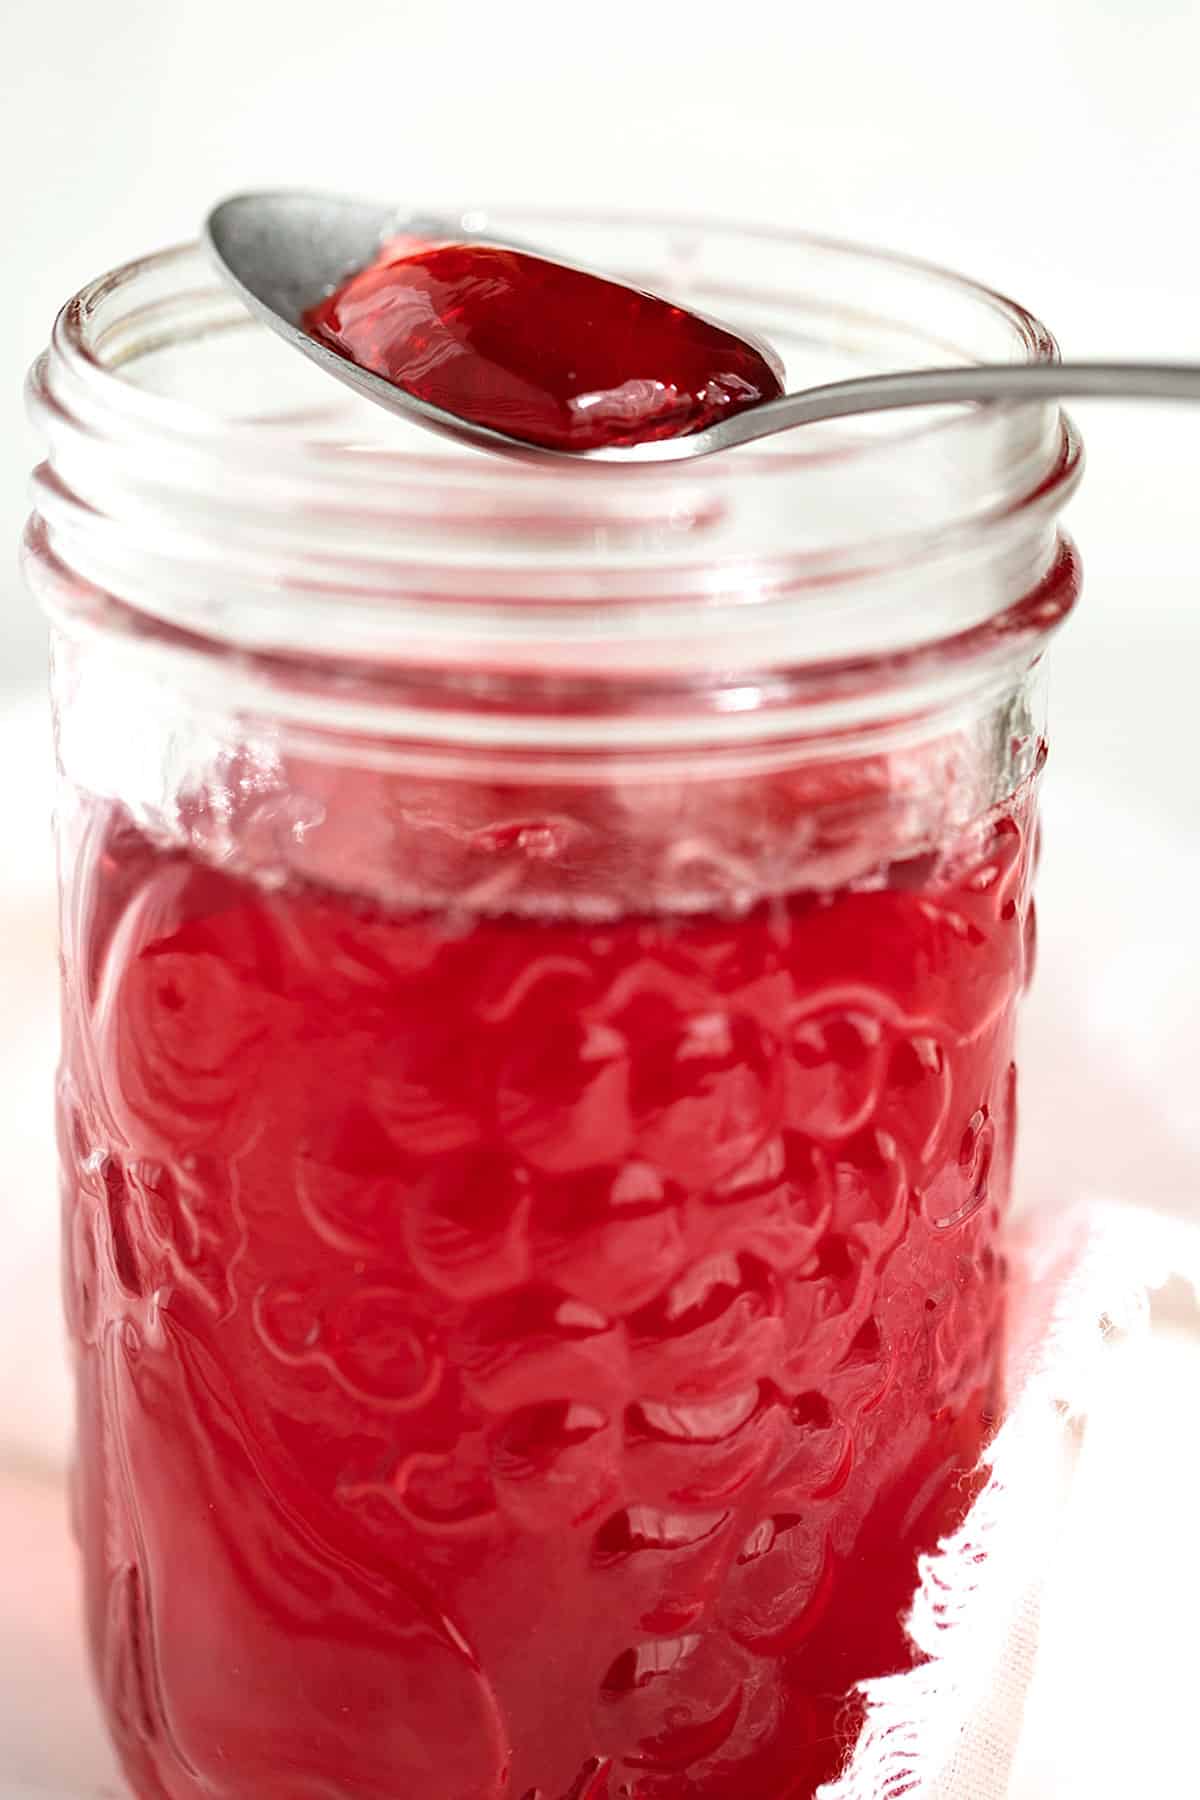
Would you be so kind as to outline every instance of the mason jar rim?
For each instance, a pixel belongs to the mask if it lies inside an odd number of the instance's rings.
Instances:
[[[63,305],[53,328],[52,347],[73,375],[94,383],[97,401],[113,414],[167,435],[216,436],[231,423],[227,418],[148,392],[121,378],[114,365],[104,360],[90,330],[97,309],[106,299],[150,271],[193,259],[199,247],[195,241],[184,241],[132,259],[91,280]],[[813,250],[891,268],[934,282],[992,310],[1009,325],[1024,355],[1013,360],[1050,364],[1060,359],[1052,333],[1032,311],[998,290],[936,261],[827,234],[706,215],[688,216],[649,212],[637,214],[633,222],[640,227],[670,231],[717,232]],[[914,412],[899,420],[900,441],[961,428],[970,416],[953,410],[935,419]],[[582,217],[568,209],[516,208],[510,214],[523,224],[555,230]],[[387,457],[408,467],[429,466],[441,480],[446,476],[445,461],[424,451],[388,449]],[[280,452],[276,429],[266,421],[238,421],[238,435],[251,442],[258,429],[271,435],[273,455]],[[773,448],[776,456],[804,463],[823,452],[804,448],[805,433],[794,433],[795,449]],[[591,209],[583,216],[588,224],[621,226],[631,220],[616,210]],[[629,471],[611,464],[588,464],[589,479],[628,479]],[[678,478],[678,471],[661,464],[648,464],[632,472],[644,482],[653,475],[665,481]],[[475,230],[485,229],[489,216],[487,209],[466,208],[458,215]],[[306,442],[300,453],[324,461],[331,447]],[[749,446],[739,453],[748,473],[757,452]],[[861,456],[881,447],[878,443],[859,442],[854,449]]]
[[[343,391],[273,339],[213,277],[198,247],[185,245],[128,263],[88,284],[60,312],[50,347],[30,373],[31,408],[51,447],[36,477],[30,554],[57,572],[35,586],[62,625],[158,639],[181,657],[233,654],[279,668],[288,661],[375,676],[377,698],[400,665],[410,694],[412,667],[555,685],[612,680],[614,708],[635,684],[674,677],[709,710],[744,711],[748,675],[785,679],[799,701],[873,662],[892,685],[940,653],[954,661],[1027,657],[1057,620],[1037,597],[1061,556],[1057,517],[1081,470],[1080,442],[1060,410],[1041,402],[888,416],[873,427],[819,428],[691,464],[548,470],[474,450],[351,436],[296,406],[234,417],[142,386],[129,372],[163,357],[282,358],[327,390]],[[932,360],[971,360],[963,333],[990,332],[982,359],[1053,362],[1058,347],[1034,314],[982,285],[921,260],[801,232],[648,216],[505,213],[524,234],[610,233],[613,265],[632,279],[629,263],[691,242],[717,261],[696,279],[711,314],[713,289],[765,308],[821,352],[860,355],[873,330],[893,359],[912,343]],[[910,311],[918,298],[955,309],[952,329],[853,305],[850,296],[767,282],[755,271],[775,254],[868,286],[897,282]],[[714,670],[727,677],[725,698],[711,699]]]

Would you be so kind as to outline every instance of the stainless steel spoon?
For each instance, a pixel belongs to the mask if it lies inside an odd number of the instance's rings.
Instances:
[[[546,463],[659,464],[705,456],[805,425],[860,413],[954,403],[1045,401],[1087,396],[1200,401],[1200,365],[1102,362],[944,367],[886,373],[819,385],[764,402],[697,432],[637,446],[575,452],[535,446],[435,406],[343,358],[308,335],[300,323],[305,312],[353,272],[371,263],[384,239],[403,234],[439,241],[483,241],[534,249],[513,238],[470,229],[460,221],[404,216],[381,205],[313,191],[275,191],[234,196],[218,205],[206,220],[205,236],[220,271],[251,310],[296,349],[374,403],[435,430],[494,451]]]

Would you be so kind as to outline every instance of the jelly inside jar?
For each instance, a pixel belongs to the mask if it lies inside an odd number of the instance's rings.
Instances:
[[[691,434],[782,393],[782,365],[775,355],[714,322],[645,291],[521,250],[476,242],[414,247],[411,240],[398,240],[304,316],[308,334],[352,362],[448,412],[543,448],[574,451],[621,447]]]
[[[148,838],[120,810],[97,806],[78,855],[62,1090],[69,1298],[80,1388],[79,1512],[93,1653],[109,1717],[138,1800],[809,1800],[845,1752],[852,1685],[910,1661],[902,1624],[918,1560],[960,1516],[997,1401],[1004,1270],[994,1244],[1010,1170],[1013,1007],[1025,974],[1030,795],[1021,792],[924,870],[883,862],[870,888],[796,889],[747,911],[576,917],[565,889],[558,912],[389,910],[320,880],[271,887]],[[357,777],[337,775],[329,798],[353,815]],[[475,858],[512,859],[505,845],[463,854],[463,890]]]

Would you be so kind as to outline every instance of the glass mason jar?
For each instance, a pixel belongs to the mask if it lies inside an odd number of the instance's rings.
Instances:
[[[96,1677],[130,1782],[144,1800],[798,1800],[833,1772],[854,1726],[853,1684],[903,1664],[916,1558],[960,1517],[998,1405],[1014,1107],[1013,1010],[1031,964],[1034,791],[1044,752],[1039,659],[1078,592],[1077,560],[1056,519],[1080,472],[1080,446],[1056,407],[953,409],[842,422],[689,466],[544,470],[449,446],[364,405],[255,326],[188,247],[99,279],[66,308],[32,377],[33,410],[49,442],[27,540],[28,579],[51,618],[61,780],[63,1040],[59,1099],[68,1316],[78,1382],[76,1505]],[[808,238],[681,225],[512,215],[498,224],[759,332],[785,355],[790,385],[871,369],[976,359],[1051,360],[1054,342],[1020,307],[929,267]]]

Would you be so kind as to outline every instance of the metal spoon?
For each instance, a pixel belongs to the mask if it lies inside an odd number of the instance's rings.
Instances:
[[[430,404],[380,376],[359,367],[311,338],[300,323],[305,312],[349,275],[372,261],[385,238],[404,234],[435,241],[483,241],[533,249],[513,238],[470,229],[461,222],[401,215],[381,205],[323,193],[276,191],[235,196],[216,206],[206,221],[205,236],[219,269],[253,313],[324,370],[380,406],[440,432],[498,452],[547,463],[662,463],[705,456],[805,425],[860,413],[954,403],[1049,401],[1083,396],[1200,401],[1200,365],[1102,362],[944,367],[879,374],[820,385],[764,402],[692,434],[629,447],[576,452],[538,447]]]

